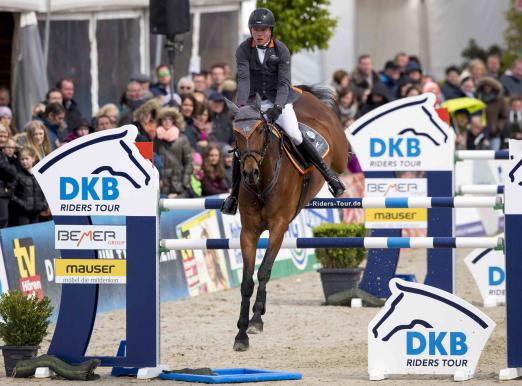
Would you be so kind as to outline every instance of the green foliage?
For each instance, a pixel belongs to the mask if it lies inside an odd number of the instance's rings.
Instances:
[[[326,49],[337,24],[337,18],[331,18],[327,7],[331,0],[257,0],[257,8],[268,8],[273,12],[276,19],[276,25],[274,35],[287,45],[291,53],[295,53],[302,49],[311,50],[315,48]]]
[[[469,39],[468,44],[461,53],[461,55],[466,61],[462,67],[466,67],[468,62],[473,59],[479,58],[486,63],[487,57],[491,53],[497,54],[502,58],[502,49],[497,45],[492,45],[487,49],[480,47],[474,39]]]
[[[324,268],[354,268],[359,266],[366,256],[367,250],[363,248],[316,248],[316,258]],[[313,233],[314,237],[365,237],[366,233],[366,230],[363,224],[323,224],[313,229]]]
[[[11,292],[2,294],[0,298],[0,337],[5,345],[14,346],[37,346],[40,344],[47,333],[47,328],[49,324],[49,319],[53,310],[50,299],[46,296],[41,300],[35,297],[24,296],[20,291],[16,290]]]
[[[510,7],[506,14],[507,27],[504,33],[504,42],[505,48],[502,59],[504,64],[507,68],[511,67],[516,59],[522,56],[522,13],[516,10],[515,4],[515,0],[512,0]]]

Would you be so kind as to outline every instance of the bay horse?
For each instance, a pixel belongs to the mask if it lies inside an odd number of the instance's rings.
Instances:
[[[263,328],[262,316],[266,310],[266,289],[274,262],[282,244],[283,237],[293,219],[308,202],[315,197],[325,183],[323,178],[316,168],[309,172],[311,176],[303,192],[303,176],[283,153],[281,139],[274,134],[275,130],[265,119],[261,109],[261,100],[257,94],[255,103],[238,108],[234,103],[227,100],[227,104],[234,117],[234,133],[236,141],[236,151],[241,167],[241,183],[238,200],[242,227],[240,237],[243,265],[243,273],[241,287],[242,298],[239,319],[237,325],[239,330],[233,346],[235,351],[246,351],[249,347],[248,333],[253,334],[262,332]],[[313,128],[323,136],[329,145],[329,150],[324,160],[337,173],[343,173],[346,169],[348,161],[349,145],[339,118],[335,111],[336,107],[332,91],[325,87],[310,87],[302,86],[302,95],[293,106],[299,121]],[[253,278],[257,244],[260,237],[264,230],[269,230],[269,239],[267,248],[258,272],[258,288],[251,321],[249,321],[250,300],[254,289]]]

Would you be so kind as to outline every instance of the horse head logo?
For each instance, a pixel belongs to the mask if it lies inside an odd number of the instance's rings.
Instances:
[[[349,139],[366,165],[362,165],[364,170],[375,170],[372,166],[372,161],[383,161],[388,170],[441,170],[441,157],[445,168],[451,169],[453,160],[454,142],[454,133],[440,117],[434,107],[435,99],[434,94],[428,93],[417,96],[397,100],[376,108],[359,119],[349,128]],[[419,161],[415,164],[405,162],[405,160]],[[447,153],[449,157],[445,157],[442,153]],[[370,157],[365,157],[366,153]]]
[[[46,157],[35,166],[34,173],[44,192],[54,214],[69,214],[74,207],[75,214],[96,214],[86,209],[101,208],[101,205],[113,204],[117,215],[124,215],[125,209],[120,205],[133,197],[150,197],[151,191],[154,196],[158,184],[157,171],[150,161],[143,158],[134,144],[137,133],[136,126],[128,125],[120,128],[98,132],[80,138],[61,147]],[[138,208],[129,211],[134,213],[141,212]],[[134,201],[134,206],[139,207],[136,203],[141,201]],[[149,207],[148,203],[142,206]],[[146,212],[151,212],[151,207]],[[81,209],[79,213],[75,209]]]
[[[423,374],[453,374],[458,373],[473,374],[481,352],[495,325],[492,320],[473,306],[454,295],[430,286],[417,283],[410,283],[393,278],[390,282],[391,295],[384,307],[370,323],[368,330],[368,352],[370,373],[378,371],[388,374],[406,374],[410,373]]]

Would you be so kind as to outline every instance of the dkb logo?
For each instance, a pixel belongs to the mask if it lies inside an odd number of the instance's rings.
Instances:
[[[465,355],[468,349],[466,342],[466,334],[462,332],[438,332],[430,331],[427,336],[421,332],[417,331],[407,331],[406,336],[406,351],[407,355],[419,355],[424,353],[427,351],[428,355],[455,355]]]
[[[370,157],[376,157],[386,156],[391,157],[417,157],[421,154],[420,141],[416,138],[405,138],[402,137],[398,138],[388,138],[388,141],[378,138],[370,138]]]
[[[119,197],[118,182],[116,178],[112,177],[81,177],[80,181],[72,177],[60,177],[60,200],[71,200],[76,198],[80,195],[82,200],[115,200]]]
[[[492,286],[497,286],[503,284],[505,280],[505,272],[502,268],[502,267],[495,266],[492,266],[488,267],[488,273],[489,285]]]

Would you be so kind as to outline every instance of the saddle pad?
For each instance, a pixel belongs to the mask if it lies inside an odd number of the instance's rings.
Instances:
[[[301,174],[305,174],[311,171],[313,166],[311,163],[302,156],[288,136],[284,133],[283,137],[284,141],[284,151],[288,158],[294,166]],[[314,129],[303,123],[299,122],[299,128],[303,136],[309,139],[323,159],[328,154],[329,150],[329,146],[326,140]]]
[[[165,380],[171,380],[191,382],[208,383],[216,384],[217,383],[231,383],[254,382],[261,382],[285,380],[299,380],[303,377],[300,373],[282,372],[257,369],[239,368],[227,368],[223,369],[213,369],[212,371],[216,375],[201,375],[177,373],[162,373],[159,377]]]

